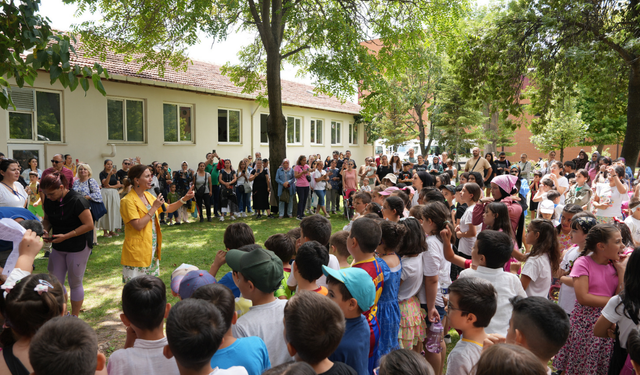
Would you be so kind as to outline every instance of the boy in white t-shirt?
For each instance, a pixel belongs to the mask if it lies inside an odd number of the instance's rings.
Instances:
[[[497,310],[485,330],[488,334],[495,334],[506,335],[509,327],[509,319],[511,318],[512,306],[509,300],[516,296],[526,297],[526,294],[517,275],[503,270],[504,265],[511,257],[513,248],[512,241],[508,234],[502,232],[490,230],[485,230],[480,233],[474,246],[472,254],[473,264],[479,266],[475,270],[471,268],[465,270],[460,273],[459,278],[474,277],[489,281],[497,291]]]
[[[472,218],[474,208],[481,195],[481,188],[475,183],[466,183],[463,188],[460,195],[460,203],[467,204],[468,206],[460,221],[460,223],[456,228],[456,237],[460,240],[459,242],[458,251],[468,257],[470,257],[477,235],[481,230],[482,224],[476,226],[472,225]]]
[[[629,228],[631,232],[634,243],[636,246],[640,245],[640,198],[633,197],[629,204],[629,211],[631,215],[626,218],[624,222]]]

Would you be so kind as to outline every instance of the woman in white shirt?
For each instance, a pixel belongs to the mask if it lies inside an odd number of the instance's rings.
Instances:
[[[318,197],[317,209],[317,213],[324,212],[325,217],[330,218],[329,214],[327,213],[325,203],[326,189],[326,185],[329,178],[326,171],[323,170],[323,162],[319,160],[315,162],[315,170],[311,173],[311,177],[314,181],[314,186],[313,190],[314,194]]]
[[[17,161],[12,159],[3,159],[0,163],[0,207],[19,207],[26,208],[28,201],[28,195],[23,186],[18,181],[20,174],[20,167]]]
[[[622,202],[629,200],[627,192],[627,185],[623,183],[624,173],[624,167],[618,166],[616,167],[607,167],[605,177],[607,181],[596,184],[596,191],[593,200],[593,207],[597,209],[596,216],[598,223],[613,223],[615,217],[621,218],[622,214],[621,209]]]

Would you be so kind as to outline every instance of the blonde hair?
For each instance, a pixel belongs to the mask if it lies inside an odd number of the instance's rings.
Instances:
[[[80,163],[77,165],[76,176],[77,177],[79,177],[79,169],[81,168],[85,169],[89,172],[89,176],[87,177],[91,178],[92,176],[92,170],[90,166],[88,164],[84,163]]]

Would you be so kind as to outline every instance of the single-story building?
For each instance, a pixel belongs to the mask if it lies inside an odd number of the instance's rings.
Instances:
[[[108,54],[106,61],[85,57],[80,50],[76,62],[91,67],[96,61],[108,69],[111,79],[102,81],[108,96],[103,96],[93,87],[85,94],[79,86],[73,93],[57,83],[51,86],[48,73],[41,71],[33,87],[13,88],[12,97],[17,108],[0,111],[0,146],[0,151],[25,163],[33,155],[39,158],[40,169],[48,168],[53,154],[71,154],[73,158],[89,163],[96,173],[102,169],[103,160],[110,158],[119,169],[123,158],[140,156],[143,163],[149,163],[155,160],[168,162],[172,169],[178,169],[182,161],[187,161],[194,170],[198,161],[204,161],[206,153],[216,150],[220,157],[231,159],[235,170],[240,159],[259,151],[264,158],[269,156],[266,128],[268,109],[256,103],[257,94],[245,94],[220,72],[220,67],[212,64],[195,61],[184,71],[166,70],[164,77],[160,77],[155,70],[138,73],[140,65],[133,62],[125,64],[122,58],[113,54]],[[311,86],[282,80],[283,111],[288,120],[287,139],[287,154],[293,163],[300,154],[319,154],[325,159],[333,150],[350,151],[359,164],[367,156],[373,155],[373,144],[367,144],[363,125],[354,125],[354,116],[360,112],[359,105],[324,95],[315,95]]]

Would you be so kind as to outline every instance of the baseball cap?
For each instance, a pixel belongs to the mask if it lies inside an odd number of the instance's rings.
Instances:
[[[202,270],[194,270],[187,273],[183,278],[179,288],[179,294],[182,299],[190,298],[193,293],[200,287],[206,285],[216,283],[216,279],[206,271]]]
[[[388,173],[388,174],[384,176],[383,181],[384,179],[388,179],[394,184],[396,184],[397,180],[397,176],[396,175],[392,173]]]
[[[551,200],[545,199],[547,200],[544,200],[540,203],[539,208],[540,213],[549,214],[554,213],[554,204]]]
[[[198,267],[188,264],[183,263],[172,272],[171,277],[171,289],[175,294],[179,293],[180,284],[183,279],[190,271],[199,270]]]
[[[232,270],[240,273],[254,284],[256,288],[265,293],[272,293],[278,288],[283,278],[283,264],[281,259],[275,255],[272,251],[259,248],[249,252],[233,249],[228,251],[226,257],[227,263]]]
[[[363,311],[367,311],[374,305],[376,292],[376,288],[370,275],[364,270],[360,268],[354,267],[336,270],[323,265],[323,272],[325,276],[331,276],[344,284],[347,289],[356,300],[359,306]]]

